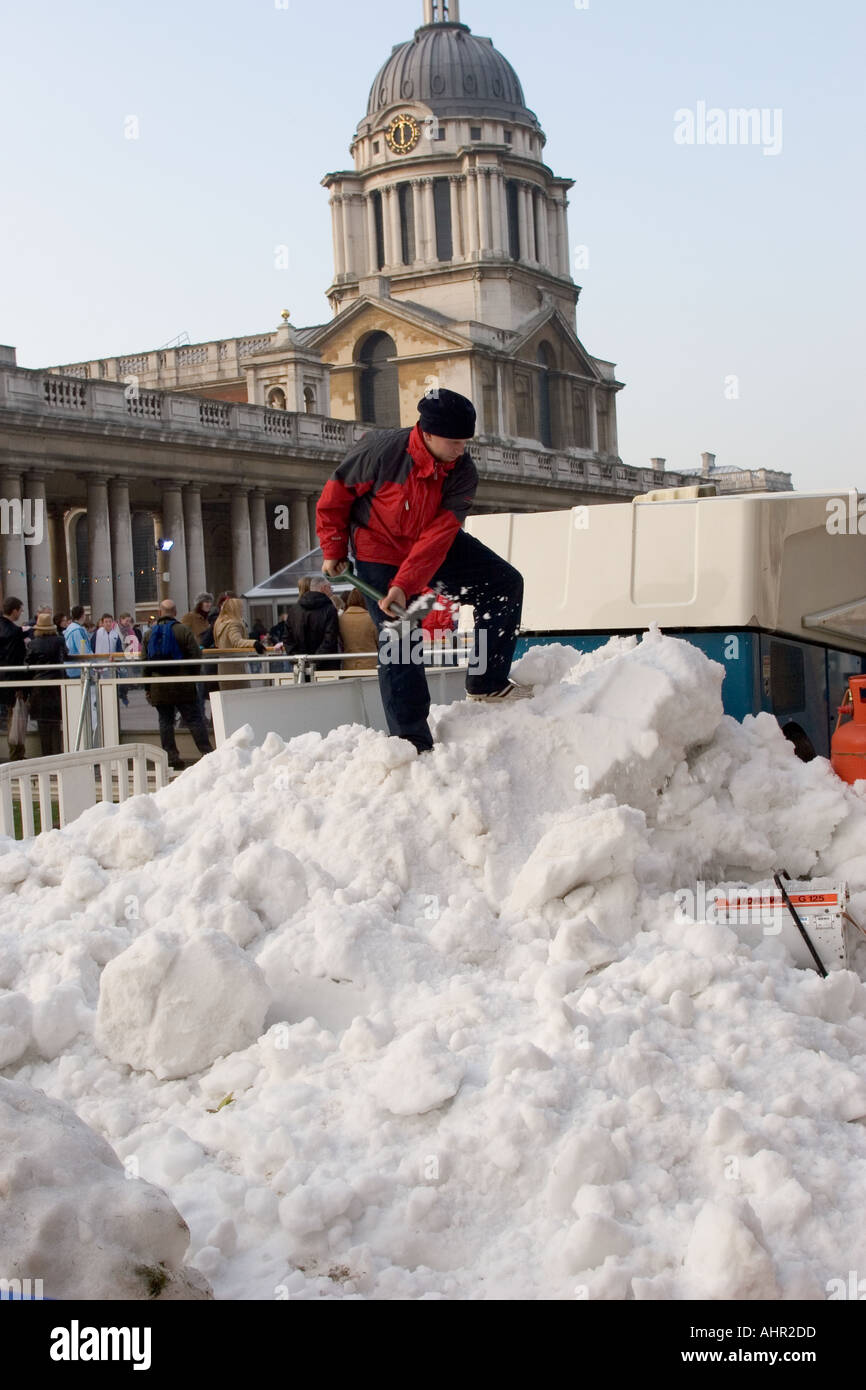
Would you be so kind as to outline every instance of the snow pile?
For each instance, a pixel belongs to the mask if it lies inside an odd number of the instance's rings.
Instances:
[[[866,991],[854,969],[822,979],[792,967],[782,939],[769,933],[753,950],[728,926],[683,918],[683,896],[722,881],[752,883],[776,871],[850,881],[854,917],[866,918],[866,804],[820,760],[801,765],[769,715],[737,724],[721,714],[721,669],[687,644],[652,633],[583,657],[559,646],[533,649],[514,673],[537,686],[535,698],[507,709],[462,703],[435,712],[437,749],[420,759],[409,745],[354,726],[254,748],[245,732],[156,796],[93,809],[68,829],[19,845],[0,840],[0,1042],[7,1073],[64,1100],[150,1182],[164,1188],[192,1230],[191,1259],[221,1297],[824,1298],[828,1280],[866,1266],[862,1213],[866,1180]]]
[[[19,1083],[0,1079],[0,1192],[2,1196],[2,1266],[5,1280],[42,1280],[44,1294],[57,1299],[137,1299],[184,1300],[209,1298],[207,1282],[194,1270],[181,1268],[189,1239],[188,1228],[164,1193],[145,1182],[131,1180],[108,1143],[85,1126],[69,1107]]]

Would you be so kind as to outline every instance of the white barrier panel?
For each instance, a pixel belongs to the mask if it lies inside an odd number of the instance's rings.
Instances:
[[[31,837],[37,833],[34,810],[38,806],[41,832],[53,829],[52,800],[58,802],[60,827],[67,825],[100,800],[125,802],[130,796],[148,792],[151,772],[157,789],[168,783],[168,756],[163,750],[147,744],[129,744],[43,758],[24,760],[0,766],[0,833],[14,837],[14,798],[18,798],[23,836]],[[36,784],[36,796],[34,800],[34,779]]]
[[[277,688],[212,692],[211,703],[215,740],[217,748],[246,724],[252,727],[256,744],[262,744],[270,731],[287,741],[312,730],[323,735],[344,724],[358,724],[381,731],[387,729],[377,676],[373,675],[299,685],[288,685]],[[428,668],[426,672],[432,704],[447,705],[465,697],[466,668]]]

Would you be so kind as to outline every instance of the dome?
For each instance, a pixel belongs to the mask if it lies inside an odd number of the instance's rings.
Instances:
[[[380,110],[408,101],[423,102],[439,117],[466,115],[503,117],[510,120],[524,120],[537,127],[537,118],[526,107],[522,87],[514,69],[488,38],[473,35],[466,25],[454,23],[437,23],[419,28],[411,40],[396,46],[375,79],[370,92],[367,115],[374,118]]]

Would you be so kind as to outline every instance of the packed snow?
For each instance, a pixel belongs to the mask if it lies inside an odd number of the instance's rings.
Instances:
[[[566,646],[535,647],[514,669],[536,694],[508,709],[462,702],[433,712],[437,748],[420,759],[410,745],[355,726],[254,747],[248,729],[155,796],[94,808],[65,830],[19,844],[0,839],[0,1064],[3,1076],[67,1103],[119,1156],[132,1194],[146,1182],[163,1189],[192,1232],[188,1260],[221,1298],[824,1299],[828,1281],[866,1267],[866,988],[866,952],[852,941],[851,968],[827,977],[795,967],[779,935],[749,942],[732,926],[683,918],[683,889],[700,898],[699,884],[766,882],[773,872],[850,883],[852,916],[866,922],[866,797],[837,780],[825,759],[801,764],[769,715],[736,722],[721,713],[722,669],[689,644],[652,632],[582,657]],[[51,1210],[51,1174],[39,1169],[31,1202]],[[107,1271],[95,1271],[90,1297],[118,1297]]]

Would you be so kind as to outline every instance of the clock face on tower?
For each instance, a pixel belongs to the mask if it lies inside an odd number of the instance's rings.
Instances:
[[[413,116],[404,112],[393,119],[386,133],[386,140],[389,147],[395,154],[407,154],[414,149],[420,138],[420,128]]]

